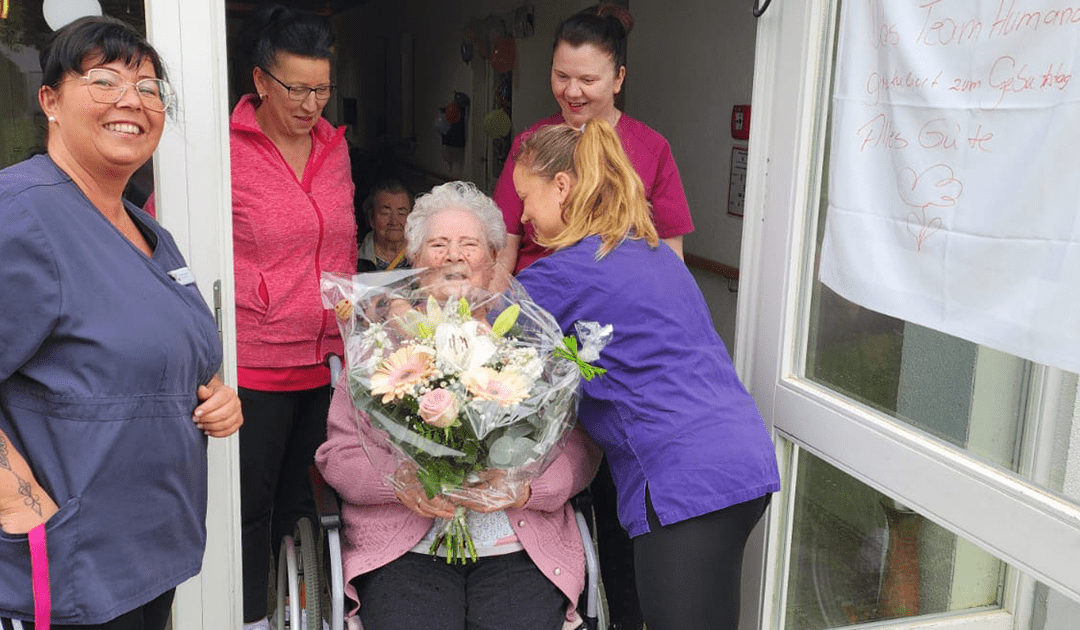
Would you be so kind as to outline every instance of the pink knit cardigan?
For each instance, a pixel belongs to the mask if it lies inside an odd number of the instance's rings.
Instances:
[[[355,413],[351,404],[343,374],[330,405],[327,440],[316,453],[316,464],[330,485],[336,489],[342,498],[344,579],[348,582],[357,576],[387,564],[412,549],[430,528],[433,521],[419,515],[402,505],[383,477],[397,469],[395,459],[389,451],[362,446]],[[564,439],[562,452],[542,475],[532,482],[530,499],[525,508],[506,510],[511,524],[526,552],[536,565],[570,600],[572,609],[585,585],[584,552],[569,499],[587,486],[598,468],[602,453],[580,427],[575,427]],[[354,588],[347,584],[345,593],[356,602],[359,598]]]

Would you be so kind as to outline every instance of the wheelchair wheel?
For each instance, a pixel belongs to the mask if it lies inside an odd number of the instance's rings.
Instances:
[[[317,545],[310,519],[302,518],[297,523],[294,537],[298,540],[300,549],[300,560],[298,568],[302,571],[302,576],[298,576],[298,584],[302,583],[303,592],[297,601],[304,601],[304,625],[299,626],[308,630],[322,630],[320,573],[317,553]]]
[[[285,602],[287,596],[289,603],[288,626],[290,630],[322,630],[321,605],[321,592],[316,541],[310,519],[302,518],[297,523],[293,536],[283,537],[278,570],[277,630],[283,630],[285,626]],[[303,611],[301,614],[301,602],[303,602]]]

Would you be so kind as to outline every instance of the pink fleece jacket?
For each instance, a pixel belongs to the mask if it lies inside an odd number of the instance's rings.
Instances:
[[[356,265],[356,228],[353,202],[354,192],[347,146],[343,138],[345,127],[335,129],[321,117],[312,131],[313,148],[300,181],[273,142],[258,127],[253,95],[246,95],[237,105],[230,119],[230,135],[238,366],[254,368],[292,368],[320,364],[328,353],[343,354],[343,347],[333,313],[323,308],[320,295],[320,278],[323,271],[354,273]]]
[[[385,565],[412,549],[430,528],[433,520],[419,515],[402,505],[383,478],[397,469],[396,461],[389,451],[372,446],[365,452],[343,374],[334,394],[329,411],[327,440],[316,452],[316,464],[328,483],[337,490],[342,499],[344,575],[348,597],[359,601],[356,591],[348,582],[355,577]],[[580,427],[575,427],[564,439],[563,450],[544,473],[532,482],[530,499],[524,508],[506,510],[511,524],[526,552],[536,565],[570,600],[572,609],[585,585],[584,551],[569,499],[587,486],[598,468],[602,453]]]

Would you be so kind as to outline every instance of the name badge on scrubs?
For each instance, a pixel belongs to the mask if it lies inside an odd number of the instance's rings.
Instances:
[[[189,267],[183,267],[167,272],[175,281],[183,285],[189,285],[195,283],[195,278]]]

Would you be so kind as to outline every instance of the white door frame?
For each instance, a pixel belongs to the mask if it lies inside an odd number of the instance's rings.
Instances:
[[[808,210],[818,205],[837,9],[836,0],[805,0],[801,2],[774,2],[758,23],[753,100],[755,128],[750,140],[747,198],[741,266],[744,271],[739,302],[737,338],[737,366],[767,422],[779,434],[872,487],[904,502],[935,522],[1073,599],[1080,599],[1080,510],[1077,506],[858,403],[800,377],[802,332],[807,324],[807,296],[813,281],[812,267],[816,214]],[[765,623],[743,627],[771,627],[776,617],[772,605],[781,600],[786,560],[783,544],[790,510],[773,504],[762,597]]]
[[[194,274],[205,299],[217,312],[224,345],[223,379],[231,386],[236,386],[236,369],[231,210],[230,157],[229,153],[225,7],[223,0],[145,0],[148,37],[163,58],[167,72],[180,97],[176,119],[168,122],[155,157],[155,192],[159,220],[171,232]],[[242,591],[238,438],[236,434],[226,439],[211,439],[209,448],[208,541],[201,574],[179,586],[172,616],[174,630],[216,629],[235,630],[242,624]]]

